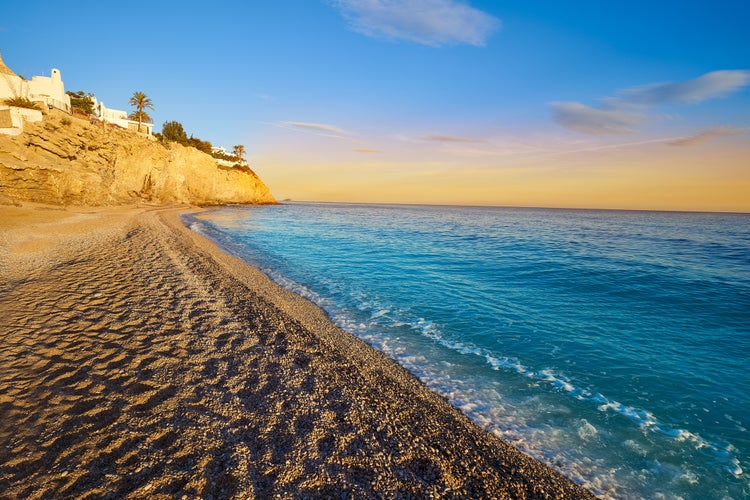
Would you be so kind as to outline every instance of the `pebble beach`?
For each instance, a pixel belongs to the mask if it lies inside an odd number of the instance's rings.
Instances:
[[[588,491],[474,424],[390,358],[337,327],[315,305],[273,283],[260,271],[225,253],[208,240],[186,228],[178,217],[188,207],[65,208],[31,205],[0,207],[0,495],[8,498],[594,498]]]

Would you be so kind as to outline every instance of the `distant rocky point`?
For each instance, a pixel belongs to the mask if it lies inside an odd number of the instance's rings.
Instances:
[[[250,168],[242,166],[228,167],[218,165],[215,158],[194,148],[172,143],[163,144],[118,127],[98,124],[52,109],[37,123],[25,122],[22,134],[15,136],[0,136],[0,203],[31,202],[72,205],[114,205],[135,203],[143,201],[158,203],[182,203],[198,205],[239,204],[275,204],[276,200],[262,181]]]

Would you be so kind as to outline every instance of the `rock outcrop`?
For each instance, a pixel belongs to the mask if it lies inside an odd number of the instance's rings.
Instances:
[[[54,111],[47,115],[42,123],[25,123],[23,134],[14,137],[0,136],[0,202],[27,201],[54,204],[77,205],[118,205],[145,201],[157,203],[182,203],[198,205],[237,204],[271,204],[276,202],[267,187],[253,171],[246,167],[221,167],[212,157],[193,148],[171,143],[165,145],[119,128],[95,124]]]

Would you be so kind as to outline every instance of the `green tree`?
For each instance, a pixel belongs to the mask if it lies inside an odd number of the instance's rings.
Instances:
[[[152,121],[144,111],[146,109],[154,110],[153,101],[145,95],[147,94],[137,90],[129,100],[129,105],[134,106],[137,110],[130,116],[136,116],[138,123],[138,132],[141,132],[141,123],[146,120],[143,118],[148,118],[148,122]]]
[[[82,91],[73,92],[68,90],[66,93],[70,97],[71,103],[71,107],[79,110],[85,114],[90,115],[94,113],[94,107],[93,94],[89,93],[85,93]]]
[[[161,133],[164,139],[166,140],[184,144],[188,143],[188,138],[182,124],[176,121],[168,121],[163,124]]]
[[[244,145],[236,145],[234,146],[233,147],[233,155],[240,164],[243,160],[245,153],[245,149]]]

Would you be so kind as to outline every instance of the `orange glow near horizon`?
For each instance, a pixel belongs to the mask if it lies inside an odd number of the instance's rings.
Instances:
[[[435,154],[423,159],[408,150],[390,154],[365,154],[320,150],[306,156],[292,154],[272,155],[256,159],[259,173],[279,200],[289,199],[303,201],[513,206],[530,206],[537,207],[734,212],[750,212],[750,147],[736,139],[692,147],[679,147],[661,143],[571,151],[547,152],[538,156],[514,154],[503,157],[474,158]],[[324,162],[318,158],[331,158]]]

